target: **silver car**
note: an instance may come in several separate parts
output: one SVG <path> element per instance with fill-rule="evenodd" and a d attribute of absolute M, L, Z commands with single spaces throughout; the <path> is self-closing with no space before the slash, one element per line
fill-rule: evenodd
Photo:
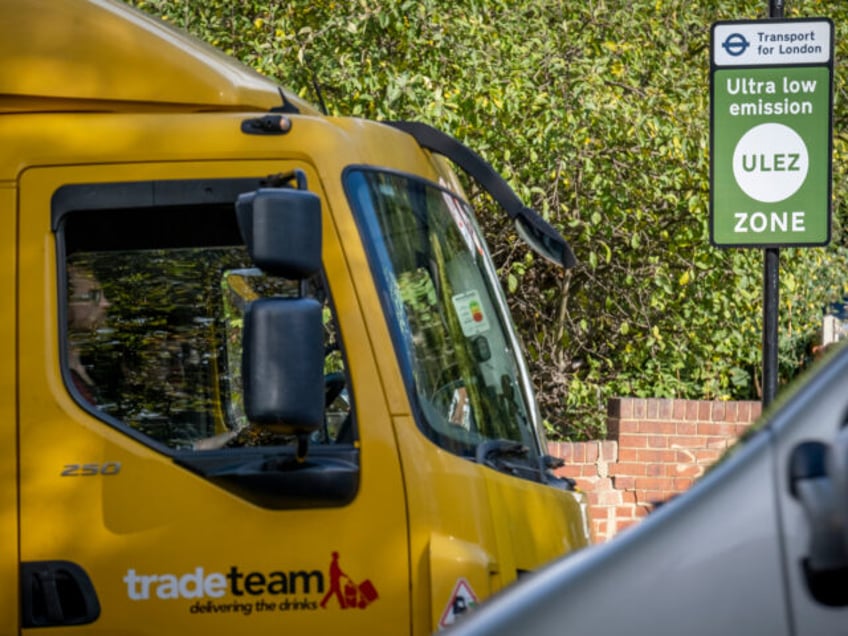
<path fill-rule="evenodd" d="M 498 594 L 462 619 L 449 632 L 452 636 L 526 634 L 693 636 L 737 635 L 800 636 L 848 635 L 848 346 L 841 346 L 780 396 L 749 435 L 692 488 L 607 544 L 593 546 L 551 564 Z"/>

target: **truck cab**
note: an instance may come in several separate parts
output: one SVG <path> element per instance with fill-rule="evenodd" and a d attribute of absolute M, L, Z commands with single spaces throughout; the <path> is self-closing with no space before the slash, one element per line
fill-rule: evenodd
<path fill-rule="evenodd" d="M 574 259 L 561 236 L 517 200 L 502 180 L 473 152 L 426 126 L 328 117 L 290 92 L 185 35 L 117 1 L 75 0 L 66 3 L 4 2 L 0 8 L 4 67 L 0 72 L 0 398 L 0 575 L 7 583 L 0 605 L 0 633 L 108 634 L 329 632 L 423 634 L 439 630 L 495 592 L 552 559 L 589 544 L 585 498 L 568 481 L 554 477 L 526 364 L 477 219 L 446 156 L 489 185 L 529 242 L 548 259 L 569 266 Z"/>

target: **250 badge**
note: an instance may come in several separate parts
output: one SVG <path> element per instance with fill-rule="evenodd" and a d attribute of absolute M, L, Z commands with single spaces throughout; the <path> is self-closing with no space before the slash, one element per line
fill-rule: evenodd
<path fill-rule="evenodd" d="M 104 476 L 110 476 L 118 474 L 121 469 L 121 462 L 105 462 L 103 463 L 65 464 L 60 476 L 67 477 Z"/>

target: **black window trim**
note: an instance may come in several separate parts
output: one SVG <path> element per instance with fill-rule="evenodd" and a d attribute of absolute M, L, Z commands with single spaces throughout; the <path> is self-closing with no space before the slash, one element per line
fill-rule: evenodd
<path fill-rule="evenodd" d="M 345 506 L 354 500 L 359 490 L 360 451 L 358 442 L 312 447 L 308 460 L 292 472 L 288 459 L 294 457 L 294 449 L 287 447 L 260 447 L 199 451 L 172 448 L 137 430 L 88 402 L 76 387 L 69 368 L 67 322 L 67 258 L 65 224 L 68 215 L 81 211 L 90 212 L 173 206 L 196 206 L 235 203 L 238 195 L 267 185 L 266 177 L 228 178 L 68 184 L 60 186 L 51 197 L 51 228 L 55 237 L 60 360 L 62 378 L 65 388 L 77 404 L 89 414 L 122 433 L 226 490 L 263 508 L 278 509 L 323 508 Z M 358 440 L 358 421 L 353 386 L 348 387 L 354 438 Z M 337 326 L 341 356 L 347 361 L 340 325 Z M 347 362 L 345 374 L 348 383 L 353 384 Z M 331 294 L 327 300 L 335 316 Z M 327 278 L 323 272 L 321 276 L 329 290 Z"/>
<path fill-rule="evenodd" d="M 396 356 L 417 429 L 432 443 L 442 450 L 468 460 L 476 461 L 476 447 L 470 444 L 466 445 L 466 452 L 459 454 L 447 449 L 458 440 L 447 438 L 428 423 L 427 417 L 420 403 L 414 372 L 405 354 L 399 353 L 405 346 L 405 341 L 397 326 L 391 323 L 386 315 L 391 305 L 390 293 L 386 288 L 380 274 L 380 263 L 375 262 L 375 254 L 363 225 L 362 214 L 355 203 L 355 199 L 349 185 L 349 174 L 357 172 L 362 172 L 394 176 L 415 181 L 447 194 L 465 204 L 476 215 L 474 208 L 464 197 L 440 184 L 419 175 L 393 169 L 363 164 L 350 164 L 342 172 L 342 186 L 352 211 L 356 225 L 366 247 L 366 258 L 372 272 L 391 339 L 396 351 Z M 544 473 L 534 465 L 536 461 L 542 462 L 540 432 L 530 425 L 532 435 L 537 438 L 533 448 L 529 448 L 529 461 L 518 464 L 515 475 L 536 482 L 545 482 Z"/>

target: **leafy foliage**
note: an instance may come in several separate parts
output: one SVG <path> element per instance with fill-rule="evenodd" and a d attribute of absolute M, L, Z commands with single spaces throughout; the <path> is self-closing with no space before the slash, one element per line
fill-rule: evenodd
<path fill-rule="evenodd" d="M 604 434 L 607 398 L 618 395 L 720 399 L 758 398 L 761 360 L 762 254 L 759 250 L 718 250 L 709 245 L 709 29 L 714 20 L 766 18 L 768 0 L 597 0 L 571 3 L 542 0 L 354 0 L 347 2 L 324 0 L 136 0 L 135 5 L 185 29 L 317 102 L 316 82 L 331 114 L 426 121 L 466 142 L 496 166 L 526 202 L 542 212 L 570 240 L 581 264 L 565 274 L 535 260 L 482 196 L 482 220 L 526 347 L 542 407 L 554 436 L 585 438 Z M 823 305 L 844 294 L 848 239 L 843 231 L 848 145 L 845 79 L 838 66 L 835 80 L 833 244 L 826 248 L 781 251 L 780 326 L 780 381 L 785 384 L 805 367 L 819 330 Z M 844 58 L 848 39 L 848 5 L 842 0 L 787 1 L 786 17 L 826 16 L 836 24 L 837 59 Z"/>

